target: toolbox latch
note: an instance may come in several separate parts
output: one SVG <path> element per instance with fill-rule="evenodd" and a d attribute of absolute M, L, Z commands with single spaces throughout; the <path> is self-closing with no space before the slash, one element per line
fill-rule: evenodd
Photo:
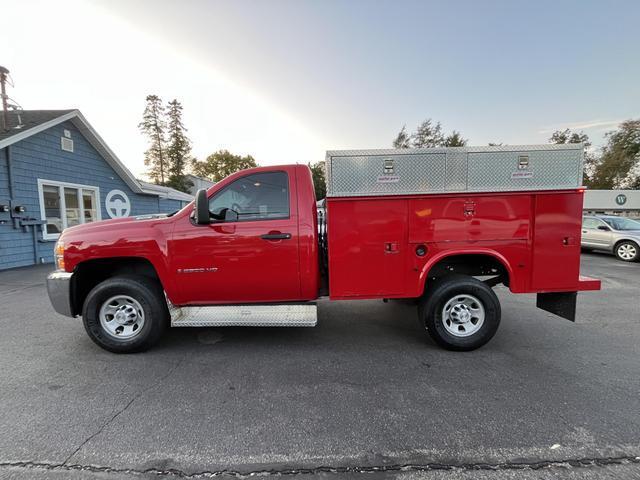
<path fill-rule="evenodd" d="M 464 203 L 463 212 L 465 217 L 470 217 L 474 215 L 475 215 L 475 211 L 476 203 L 472 201 L 467 201 Z"/>

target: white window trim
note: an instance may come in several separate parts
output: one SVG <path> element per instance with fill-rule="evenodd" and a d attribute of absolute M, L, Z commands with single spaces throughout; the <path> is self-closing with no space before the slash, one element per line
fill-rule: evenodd
<path fill-rule="evenodd" d="M 99 187 L 95 186 L 56 181 L 38 178 L 37 180 L 41 219 L 46 222 L 45 208 L 43 190 L 44 185 L 59 187 L 59 199 L 61 219 L 63 226 L 63 230 L 67 227 L 66 208 L 64 191 L 64 187 L 74 188 L 77 189 L 78 203 L 80 211 L 80 223 L 84 223 L 84 203 L 82 197 L 82 190 L 89 190 L 95 193 L 96 209 L 96 221 L 101 221 L 101 204 Z M 50 234 L 46 232 L 46 224 L 43 227 L 43 240 L 56 240 L 61 234 L 55 233 Z"/>

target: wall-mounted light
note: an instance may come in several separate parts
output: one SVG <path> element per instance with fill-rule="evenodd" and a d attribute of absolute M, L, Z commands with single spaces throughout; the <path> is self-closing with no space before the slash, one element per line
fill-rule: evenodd
<path fill-rule="evenodd" d="M 0 205 L 0 213 L 7 213 L 11 210 L 10 209 L 9 205 Z"/>
<path fill-rule="evenodd" d="M 17 213 L 24 213 L 26 211 L 26 207 L 25 207 L 22 205 L 17 205 L 14 207 L 14 211 Z"/>

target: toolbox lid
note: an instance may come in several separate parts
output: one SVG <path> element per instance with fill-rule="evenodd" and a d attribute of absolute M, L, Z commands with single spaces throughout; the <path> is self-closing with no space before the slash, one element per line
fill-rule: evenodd
<path fill-rule="evenodd" d="M 339 197 L 424 194 L 439 193 L 490 192 L 578 189 L 582 184 L 584 147 L 581 143 L 556 145 L 517 145 L 415 149 L 358 150 L 328 151 L 326 157 L 327 197 Z"/>

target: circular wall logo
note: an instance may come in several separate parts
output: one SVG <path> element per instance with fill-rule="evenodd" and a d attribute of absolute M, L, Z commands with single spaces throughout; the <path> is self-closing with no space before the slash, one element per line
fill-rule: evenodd
<path fill-rule="evenodd" d="M 117 190 L 111 190 L 107 195 L 105 199 L 105 208 L 108 214 L 112 218 L 117 218 L 126 217 L 129 215 L 131 208 L 131 204 L 127 195 L 123 191 L 115 189 Z"/>
<path fill-rule="evenodd" d="M 625 204 L 627 200 L 627 198 L 625 194 L 620 194 L 616 196 L 615 201 L 617 204 L 621 206 Z"/>

